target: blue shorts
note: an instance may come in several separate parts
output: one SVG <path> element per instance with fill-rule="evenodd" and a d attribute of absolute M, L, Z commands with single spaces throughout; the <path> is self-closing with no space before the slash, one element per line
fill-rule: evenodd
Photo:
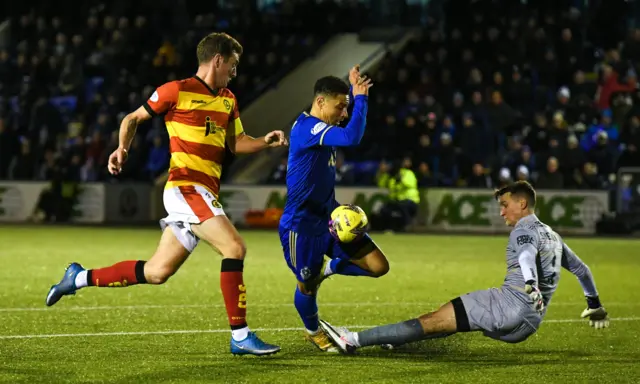
<path fill-rule="evenodd" d="M 341 243 L 334 238 L 328 231 L 324 234 L 316 235 L 303 235 L 290 230 L 280 228 L 280 238 L 286 262 L 295 275 L 298 281 L 304 282 L 314 278 L 320 274 L 325 255 L 332 259 L 336 258 L 345 259 L 359 258 L 364 256 L 375 249 L 377 247 L 367 233 L 361 240 L 350 243 Z"/>

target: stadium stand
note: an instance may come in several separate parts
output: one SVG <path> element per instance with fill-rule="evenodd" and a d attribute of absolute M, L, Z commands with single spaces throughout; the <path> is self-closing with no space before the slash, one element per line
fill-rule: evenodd
<path fill-rule="evenodd" d="M 0 180 L 50 180 L 56 172 L 63 172 L 65 180 L 100 181 L 109 179 L 105 165 L 108 154 L 116 144 L 118 124 L 124 114 L 138 107 L 152 92 L 154 87 L 170 80 L 191 76 L 197 66 L 195 48 L 200 38 L 210 31 L 224 30 L 236 37 L 246 48 L 241 71 L 230 87 L 244 106 L 307 57 L 334 33 L 359 29 L 358 4 L 299 2 L 289 6 L 275 4 L 259 10 L 250 2 L 213 2 L 195 5 L 187 1 L 108 1 L 88 1 L 77 7 L 69 3 L 61 6 L 37 1 L 26 9 L 16 8 L 10 22 L 8 44 L 0 48 Z M 166 131 L 160 118 L 142 126 L 121 180 L 150 180 L 168 166 Z M 320 12 L 327 16 L 327 23 L 321 25 L 312 21 Z"/>
<path fill-rule="evenodd" d="M 61 4 L 38 1 L 4 7 L 11 17 L 0 26 L 0 180 L 149 182 L 164 171 L 168 162 L 166 131 L 160 118 L 141 125 L 122 175 L 115 179 L 107 174 L 105 165 L 108 154 L 117 144 L 117 127 L 123 115 L 139 106 L 156 86 L 172 79 L 190 76 L 196 66 L 194 51 L 200 37 L 211 30 L 226 30 L 246 46 L 238 78 L 230 84 L 243 110 L 338 32 L 361 32 L 364 26 L 396 25 L 417 26 L 418 36 L 400 52 L 390 53 L 368 74 L 375 79 L 366 134 L 359 148 L 342 150 L 337 160 L 339 185 L 375 186 L 378 170 L 410 163 L 422 187 L 463 187 L 492 188 L 511 179 L 528 179 L 539 189 L 596 189 L 614 192 L 619 182 L 615 175 L 621 167 L 640 167 L 640 103 L 636 75 L 640 67 L 640 29 L 617 22 L 626 10 L 612 3 L 585 4 L 572 1 L 470 2 L 467 10 L 450 1 L 394 1 L 393 10 L 378 1 L 222 1 L 199 4 L 183 0 L 93 1 Z M 286 172 L 285 163 L 275 163 L 275 169 L 265 171 L 262 182 L 282 186 Z M 624 181 L 625 189 L 617 191 L 619 202 L 635 196 L 634 187 L 638 182 L 636 178 Z M 324 23 L 313 22 L 322 13 Z"/>
<path fill-rule="evenodd" d="M 606 189 L 614 186 L 616 169 L 622 166 L 640 166 L 640 157 L 637 150 L 640 138 L 637 84 L 639 29 L 593 33 L 603 19 L 569 6 L 545 9 L 542 2 L 475 2 L 464 10 L 450 2 L 443 8 L 444 18 L 436 23 L 433 18 L 422 30 L 421 37 L 413 41 L 397 56 L 390 56 L 371 74 L 376 84 L 372 97 L 367 130 L 362 145 L 356 149 L 345 149 L 343 165 L 338 168 L 341 185 L 372 185 L 380 163 L 399 163 L 405 158 L 410 159 L 422 186 L 470 187 L 492 187 L 507 180 L 528 179 L 541 189 Z M 285 171 L 280 164 L 269 178 L 272 183 L 282 183 Z"/>

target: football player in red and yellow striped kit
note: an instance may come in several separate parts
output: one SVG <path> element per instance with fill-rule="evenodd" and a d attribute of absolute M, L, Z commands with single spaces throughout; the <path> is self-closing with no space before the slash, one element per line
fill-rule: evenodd
<path fill-rule="evenodd" d="M 68 267 L 62 280 L 51 288 L 46 300 L 48 306 L 55 304 L 62 296 L 72 294 L 78 289 L 89 286 L 106 287 L 126 287 L 138 284 L 162 284 L 177 271 L 202 239 L 222 254 L 220 284 L 232 333 L 231 352 L 235 354 L 267 355 L 278 352 L 280 347 L 265 343 L 249 330 L 246 320 L 246 287 L 243 280 L 243 263 L 246 252 L 244 241 L 228 218 L 218 200 L 222 164 L 226 145 L 235 153 L 252 153 L 268 147 L 288 145 L 283 131 L 274 131 L 261 138 L 247 136 L 241 123 L 236 97 L 226 87 L 231 79 L 235 77 L 243 47 L 232 37 L 223 33 L 212 33 L 201 40 L 197 48 L 199 67 L 195 76 L 187 79 L 169 82 L 157 88 L 145 104 L 125 117 L 121 124 L 118 147 L 109 158 L 109 172 L 116 175 L 120 172 L 139 123 L 158 115 L 163 115 L 170 139 L 171 156 L 168 180 L 164 189 L 163 200 L 168 216 L 160 221 L 163 233 L 156 251 L 148 261 L 140 260 L 124 261 L 105 268 L 87 270 L 77 263 L 73 263 Z"/>

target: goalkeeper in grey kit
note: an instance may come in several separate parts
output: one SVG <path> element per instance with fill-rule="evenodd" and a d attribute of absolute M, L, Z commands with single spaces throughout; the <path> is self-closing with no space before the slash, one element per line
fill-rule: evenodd
<path fill-rule="evenodd" d="M 507 261 L 507 274 L 502 287 L 472 292 L 453 299 L 435 311 L 407 321 L 373 328 L 359 332 L 351 332 L 344 328 L 334 327 L 321 319 L 321 325 L 334 344 L 343 352 L 350 353 L 361 347 L 376 345 L 393 346 L 426 339 L 444 337 L 460 332 L 481 331 L 487 337 L 510 343 L 522 342 L 537 331 L 544 317 L 552 296 L 557 287 L 562 266 L 577 277 L 586 297 L 587 305 L 581 316 L 589 319 L 590 325 L 598 329 L 607 327 L 609 323 L 608 314 L 600 302 L 594 279 L 588 266 L 567 246 L 559 235 L 535 216 L 536 192 L 528 182 L 518 181 L 495 192 L 495 197 L 500 205 L 500 213 L 507 225 L 514 227 L 510 234 L 506 257 Z"/>

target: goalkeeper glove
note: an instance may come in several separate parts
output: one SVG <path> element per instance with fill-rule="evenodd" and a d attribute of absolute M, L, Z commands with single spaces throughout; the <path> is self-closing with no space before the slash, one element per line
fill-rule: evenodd
<path fill-rule="evenodd" d="M 529 296 L 533 302 L 534 308 L 538 313 L 542 314 L 545 306 L 544 304 L 543 297 L 540 291 L 536 285 L 535 281 L 530 280 L 525 283 L 525 291 Z"/>
<path fill-rule="evenodd" d="M 588 306 L 582 313 L 581 316 L 583 318 L 588 318 L 590 326 L 599 329 L 605 328 L 609 326 L 609 321 L 608 314 L 605 309 L 601 304 L 598 297 L 586 297 Z"/>

